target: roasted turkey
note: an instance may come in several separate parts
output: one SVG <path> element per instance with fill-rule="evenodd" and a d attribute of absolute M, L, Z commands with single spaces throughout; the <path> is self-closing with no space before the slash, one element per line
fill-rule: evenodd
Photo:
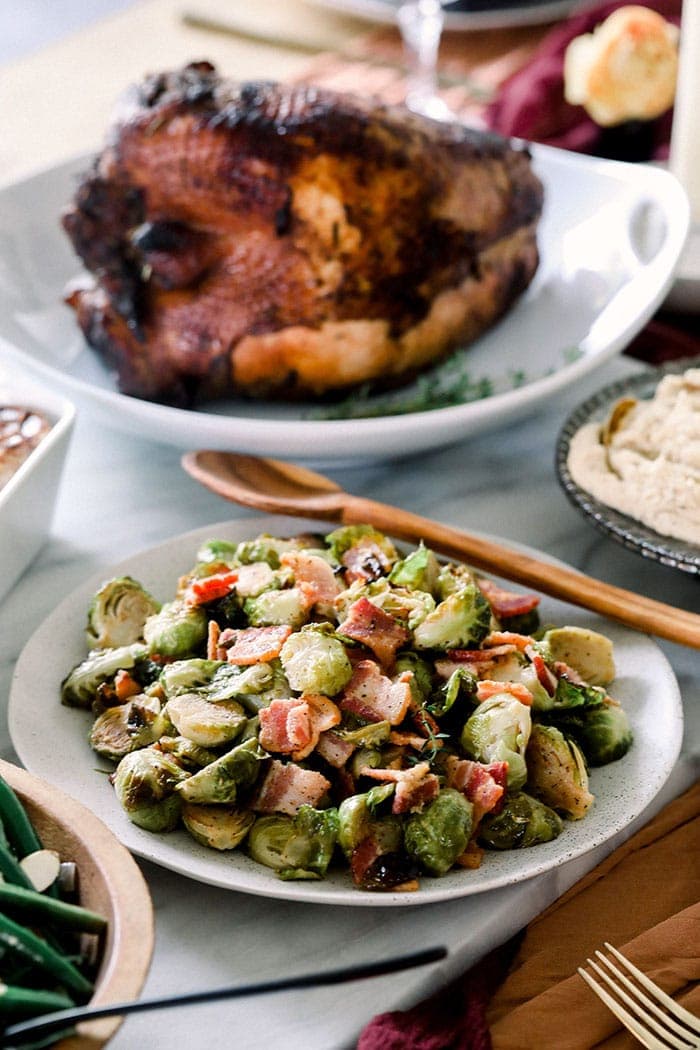
<path fill-rule="evenodd" d="M 66 293 L 88 342 L 116 372 L 123 393 L 186 407 L 233 395 L 293 399 L 343 393 L 359 384 L 397 385 L 477 336 L 504 313 L 529 284 L 538 265 L 536 230 L 544 194 L 527 152 L 499 138 L 459 126 L 437 123 L 369 100 L 305 86 L 264 83 L 237 83 L 221 78 L 209 63 L 199 62 L 179 71 L 150 76 L 130 91 L 100 155 L 81 180 L 61 222 L 91 277 Z"/>

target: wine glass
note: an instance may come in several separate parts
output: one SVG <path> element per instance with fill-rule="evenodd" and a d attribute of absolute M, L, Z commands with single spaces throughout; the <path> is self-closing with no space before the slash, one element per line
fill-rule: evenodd
<path fill-rule="evenodd" d="M 443 3 L 439 0 L 402 0 L 397 11 L 397 20 L 409 66 L 408 90 L 406 96 L 406 105 L 414 111 L 437 120 L 450 121 L 455 119 L 454 114 L 437 93 L 437 61 L 444 20 Z"/>

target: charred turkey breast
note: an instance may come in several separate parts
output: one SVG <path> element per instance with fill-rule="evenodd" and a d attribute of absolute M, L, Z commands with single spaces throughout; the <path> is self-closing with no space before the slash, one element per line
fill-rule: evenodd
<path fill-rule="evenodd" d="M 131 91 L 100 155 L 82 179 L 61 221 L 92 280 L 67 294 L 88 343 L 116 370 L 123 393 L 187 407 L 233 394 L 294 399 L 338 393 L 361 383 L 396 384 L 416 374 L 489 327 L 529 284 L 538 264 L 536 228 L 542 205 L 542 189 L 527 152 L 493 136 L 432 121 L 364 99 L 303 86 L 225 81 L 208 63 L 196 63 L 176 72 L 151 76 Z"/>

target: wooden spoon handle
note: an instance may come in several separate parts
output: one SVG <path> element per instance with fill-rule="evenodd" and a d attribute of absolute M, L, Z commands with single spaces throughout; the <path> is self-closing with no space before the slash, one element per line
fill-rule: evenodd
<path fill-rule="evenodd" d="M 407 511 L 370 500 L 348 495 L 341 513 L 343 524 L 368 523 L 391 535 L 415 543 L 422 538 L 429 547 L 446 556 L 464 560 L 474 568 L 484 570 L 598 613 L 632 628 L 694 648 L 700 648 L 700 615 L 682 610 L 595 579 L 573 570 L 555 565 L 474 535 L 443 525 Z"/>

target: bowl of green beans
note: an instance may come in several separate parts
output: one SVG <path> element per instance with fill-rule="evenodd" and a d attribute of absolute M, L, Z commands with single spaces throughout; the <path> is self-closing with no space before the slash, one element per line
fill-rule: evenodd
<path fill-rule="evenodd" d="M 149 892 L 138 865 L 109 829 L 82 804 L 17 766 L 0 760 L 0 1032 L 21 1021 L 83 1004 L 102 1005 L 138 998 L 145 981 L 153 951 L 153 910 Z M 115 1033 L 121 1018 L 109 1017 L 76 1025 L 60 1034 L 51 1045 L 61 1050 L 100 1050 Z"/>

